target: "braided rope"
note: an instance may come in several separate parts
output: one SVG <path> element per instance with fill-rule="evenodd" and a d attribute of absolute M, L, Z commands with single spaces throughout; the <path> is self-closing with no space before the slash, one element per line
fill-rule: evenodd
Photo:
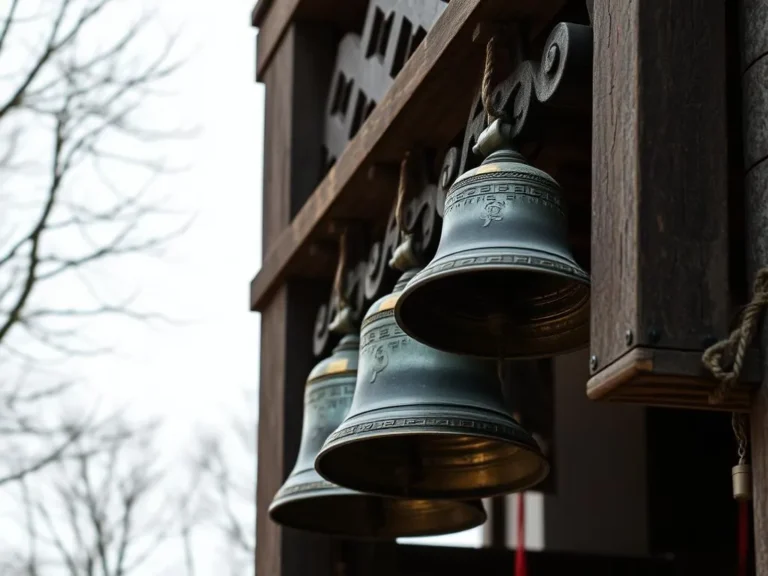
<path fill-rule="evenodd" d="M 481 95 L 482 101 L 487 117 L 487 123 L 490 124 L 496 118 L 502 117 L 502 112 L 496 108 L 492 100 L 492 86 L 496 56 L 496 50 L 498 42 L 498 37 L 494 33 L 488 41 L 486 45 L 485 65 L 481 87 Z"/>
<path fill-rule="evenodd" d="M 739 378 L 747 351 L 754 337 L 763 308 L 768 304 L 768 266 L 758 271 L 753 286 L 753 296 L 742 312 L 740 325 L 730 333 L 729 337 L 709 347 L 702 356 L 702 361 L 705 366 L 719 382 L 718 386 L 710 395 L 709 401 L 712 405 L 722 403 L 727 395 Z M 726 366 L 724 359 L 733 358 L 730 368 Z"/>

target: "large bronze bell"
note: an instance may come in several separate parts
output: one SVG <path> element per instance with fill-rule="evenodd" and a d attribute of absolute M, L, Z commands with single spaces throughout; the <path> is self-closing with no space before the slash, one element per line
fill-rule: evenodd
<path fill-rule="evenodd" d="M 347 537 L 392 539 L 397 537 L 437 535 L 465 530 L 482 524 L 487 517 L 480 501 L 456 501 L 396 499 L 366 494 L 339 487 L 321 478 L 314 469 L 315 456 L 326 438 L 344 418 L 352 401 L 358 364 L 359 337 L 349 335 L 344 337 L 328 359 L 322 361 L 310 372 L 305 391 L 305 407 L 300 449 L 295 467 L 276 495 L 269 509 L 270 517 L 278 523 L 296 528 Z"/>
<path fill-rule="evenodd" d="M 529 488 L 547 476 L 548 466 L 532 436 L 513 420 L 504 406 L 495 363 L 441 352 L 423 345 L 404 334 L 395 323 L 393 309 L 400 293 L 415 271 L 408 271 L 401 277 L 392 295 L 381 298 L 370 307 L 363 321 L 361 335 L 361 357 L 354 399 L 346 420 L 328 437 L 314 464 L 321 476 L 339 485 L 382 495 L 419 498 L 470 498 L 485 497 Z"/>
<path fill-rule="evenodd" d="M 429 346 L 448 352 L 491 358 L 526 358 L 545 357 L 583 347 L 589 339 L 589 276 L 574 260 L 568 247 L 566 209 L 558 183 L 546 173 L 528 164 L 522 155 L 513 149 L 498 119 L 481 136 L 474 151 L 488 153 L 481 165 L 460 175 L 446 195 L 441 239 L 434 258 L 409 284 L 398 301 L 396 309 L 397 322 L 407 334 Z"/>

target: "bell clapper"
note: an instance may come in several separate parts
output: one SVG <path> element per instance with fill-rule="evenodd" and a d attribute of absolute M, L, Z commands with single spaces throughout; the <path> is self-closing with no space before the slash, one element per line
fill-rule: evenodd
<path fill-rule="evenodd" d="M 732 415 L 732 425 L 738 444 L 738 451 L 739 463 L 732 468 L 732 474 L 733 496 L 737 501 L 749 501 L 752 497 L 752 488 L 751 467 L 746 461 L 747 445 L 748 441 L 746 435 L 745 416 L 734 412 Z"/>

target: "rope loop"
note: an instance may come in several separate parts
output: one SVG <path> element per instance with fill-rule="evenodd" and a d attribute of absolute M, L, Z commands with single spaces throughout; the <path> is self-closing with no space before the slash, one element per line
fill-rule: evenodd
<path fill-rule="evenodd" d="M 741 314 L 739 326 L 725 339 L 709 347 L 702 356 L 702 361 L 705 366 L 719 382 L 718 386 L 710 395 L 709 400 L 711 404 L 718 404 L 722 403 L 740 376 L 747 351 L 755 335 L 763 309 L 768 303 L 768 267 L 764 267 L 758 271 L 754 282 L 752 299 L 744 308 Z"/>

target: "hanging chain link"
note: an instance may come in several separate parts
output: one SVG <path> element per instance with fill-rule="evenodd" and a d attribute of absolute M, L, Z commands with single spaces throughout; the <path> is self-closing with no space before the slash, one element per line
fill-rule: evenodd
<path fill-rule="evenodd" d="M 747 418 L 745 414 L 733 412 L 732 415 L 732 427 L 738 446 L 738 450 L 739 464 L 742 465 L 746 463 L 746 459 L 748 443 L 747 426 Z"/>

